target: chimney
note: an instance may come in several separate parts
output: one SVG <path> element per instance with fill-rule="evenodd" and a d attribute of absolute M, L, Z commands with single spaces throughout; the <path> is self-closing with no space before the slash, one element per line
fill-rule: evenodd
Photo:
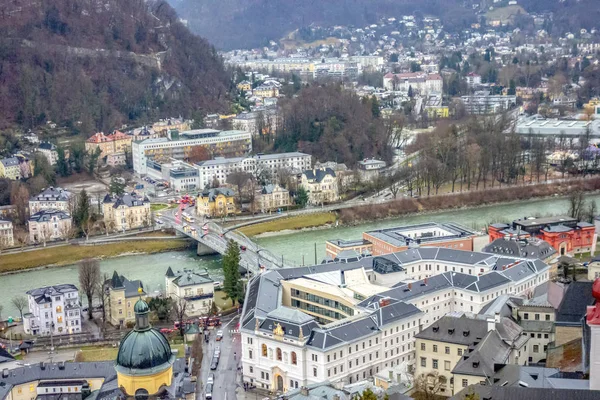
<path fill-rule="evenodd" d="M 339 394 L 334 394 L 334 396 L 333 396 L 332 400 L 341 400 Z"/>
<path fill-rule="evenodd" d="M 428 283 L 428 279 L 426 276 L 423 281 L 424 285 L 427 285 Z"/>
<path fill-rule="evenodd" d="M 393 376 L 394 374 L 392 370 L 390 370 L 389 373 L 389 377 L 390 381 L 393 381 Z"/>
<path fill-rule="evenodd" d="M 487 318 L 487 331 L 489 332 L 495 330 L 495 324 L 496 322 L 494 318 Z"/>
<path fill-rule="evenodd" d="M 45 366 L 44 361 L 41 361 L 40 364 L 40 368 L 41 370 L 45 370 Z"/>
<path fill-rule="evenodd" d="M 412 288 L 412 283 L 409 283 L 408 285 L 408 289 L 411 290 Z"/>
<path fill-rule="evenodd" d="M 501 321 L 500 313 L 498 312 L 496 312 L 495 315 L 495 323 L 500 323 Z"/>

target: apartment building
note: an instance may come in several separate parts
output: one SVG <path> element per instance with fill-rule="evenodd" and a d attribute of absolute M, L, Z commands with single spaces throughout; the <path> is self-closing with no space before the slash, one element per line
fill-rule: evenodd
<path fill-rule="evenodd" d="M 239 157 L 244 156 L 252 151 L 252 133 L 234 130 L 230 131 L 220 131 L 212 129 L 199 129 L 181 132 L 177 134 L 170 133 L 169 137 L 164 137 L 133 142 L 132 147 L 133 166 L 135 174 L 142 175 L 147 175 L 147 162 L 149 158 L 158 161 L 165 161 L 171 159 L 188 160 L 198 146 L 205 148 L 212 157 Z"/>
<path fill-rule="evenodd" d="M 263 187 L 260 192 L 259 197 L 258 195 L 256 201 L 259 210 L 264 213 L 270 211 L 286 208 L 292 204 L 292 200 L 288 190 L 276 184 L 270 184 Z"/>
<path fill-rule="evenodd" d="M 12 180 L 17 180 L 21 178 L 21 174 L 20 165 L 19 161 L 17 157 L 10 157 L 8 158 L 0 159 L 0 177 L 6 178 Z"/>
<path fill-rule="evenodd" d="M 404 362 L 415 364 L 415 335 L 451 312 L 478 312 L 488 303 L 505 294 L 525 294 L 527 290 L 548 280 L 548 265 L 538 260 L 530 261 L 493 256 L 480 264 L 481 258 L 475 253 L 471 262 L 469 252 L 449 249 L 438 249 L 447 252 L 445 257 L 435 258 L 436 248 L 409 250 L 401 254 L 378 257 L 364 257 L 359 260 L 264 272 L 250 281 L 241 318 L 243 381 L 265 389 L 283 391 L 327 380 L 331 382 L 354 382 L 372 377 L 384 368 L 392 367 Z M 398 276 L 383 283 L 374 279 L 374 273 L 383 259 L 390 268 L 392 262 L 418 262 L 433 275 L 428 278 L 417 280 L 419 272 L 410 266 L 404 270 L 410 275 Z M 447 264 L 460 253 L 465 253 L 464 264 L 471 264 L 471 276 Z M 488 270 L 480 275 L 475 268 L 484 264 Z"/>
<path fill-rule="evenodd" d="M 397 74 L 389 73 L 384 76 L 383 81 L 384 90 L 395 91 L 401 91 L 408 92 L 410 88 L 415 94 L 418 93 L 425 95 L 434 92 L 442 92 L 443 82 L 442 76 L 436 73 L 430 74 L 423 72 L 414 72 L 409 73 L 401 73 Z"/>
<path fill-rule="evenodd" d="M 554 325 L 556 318 L 556 311 L 553 306 L 546 302 L 540 303 L 529 300 L 513 309 L 513 316 L 522 329 L 525 335 L 529 337 L 528 352 L 527 363 L 534 364 L 546 361 L 547 355 L 547 351 L 549 344 L 555 341 L 555 332 Z"/>
<path fill-rule="evenodd" d="M 41 153 L 48 161 L 50 165 L 55 165 L 57 162 L 58 158 L 58 154 L 56 146 L 54 144 L 47 142 L 41 142 L 36 150 L 36 152 Z"/>
<path fill-rule="evenodd" d="M 209 218 L 226 216 L 234 214 L 238 212 L 238 209 L 235 202 L 235 194 L 233 190 L 226 188 L 216 188 L 212 189 L 206 189 L 198 195 L 196 203 L 196 212 L 198 216 L 207 217 Z"/>
<path fill-rule="evenodd" d="M 6 248 L 14 246 L 14 240 L 13 225 L 11 221 L 5 220 L 0 219 L 0 248 Z"/>
<path fill-rule="evenodd" d="M 235 116 L 231 120 L 233 129 L 242 130 L 242 131 L 249 132 L 254 136 L 259 136 L 265 134 L 274 134 L 280 122 L 277 109 L 266 109 L 264 110 L 249 112 L 244 112 Z"/>
<path fill-rule="evenodd" d="M 467 113 L 472 114 L 484 115 L 487 114 L 493 114 L 510 110 L 516 106 L 516 95 L 493 95 L 488 91 L 477 91 L 473 93 L 474 94 L 461 96 L 461 100 Z"/>
<path fill-rule="evenodd" d="M 463 314 L 444 316 L 416 335 L 416 360 L 415 377 L 430 376 L 437 372 L 441 386 L 440 395 L 453 395 L 469 385 L 487 381 L 487 377 L 491 376 L 494 371 L 494 364 L 526 364 L 527 345 L 529 338 L 516 323 L 509 318 L 499 316 L 488 318 L 469 317 Z"/>
<path fill-rule="evenodd" d="M 207 315 L 210 311 L 212 306 L 214 295 L 214 281 L 209 277 L 208 273 L 200 273 L 186 269 L 174 272 L 169 266 L 165 276 L 165 295 L 176 300 L 184 298 L 187 304 L 186 316 L 193 317 Z"/>
<path fill-rule="evenodd" d="M 55 209 L 43 209 L 31 215 L 28 221 L 29 237 L 30 243 L 45 243 L 49 241 L 67 238 L 71 235 L 72 220 L 71 215 L 64 211 Z"/>
<path fill-rule="evenodd" d="M 175 130 L 181 132 L 190 130 L 190 121 L 186 120 L 182 118 L 169 118 L 160 120 L 152 125 L 152 130 L 160 136 L 166 136 L 170 131 Z"/>
<path fill-rule="evenodd" d="M 339 198 L 338 182 L 336 174 L 333 170 L 328 168 L 324 169 L 314 169 L 303 171 L 300 181 L 300 185 L 308 192 L 309 200 L 309 204 L 314 205 L 320 205 L 337 201 Z"/>
<path fill-rule="evenodd" d="M 60 285 L 50 286 L 34 289 L 27 292 L 29 312 L 23 315 L 24 332 L 31 335 L 39 335 L 46 336 L 51 334 L 56 335 L 61 335 L 81 332 L 81 307 L 77 287 L 71 284 L 62 284 Z"/>
<path fill-rule="evenodd" d="M 312 163 L 312 156 L 308 154 L 297 152 L 292 152 L 288 153 L 264 154 L 259 154 L 249 157 L 225 158 L 217 157 L 213 160 L 203 161 L 196 164 L 199 171 L 201 188 L 212 184 L 216 180 L 222 185 L 226 183 L 228 175 L 234 172 L 246 172 L 256 176 L 260 174 L 265 173 L 272 177 L 277 176 L 278 171 L 284 170 L 291 174 L 297 174 L 311 167 Z"/>
<path fill-rule="evenodd" d="M 132 136 L 123 133 L 119 131 L 114 131 L 113 133 L 107 135 L 102 132 L 96 133 L 86 140 L 85 146 L 87 153 L 92 153 L 100 149 L 100 158 L 104 158 L 110 154 L 131 152 Z"/>
<path fill-rule="evenodd" d="M 126 193 L 120 196 L 111 197 L 108 193 L 103 200 L 103 209 L 104 221 L 111 231 L 122 231 L 149 226 L 151 222 L 150 202 L 146 197 L 142 197 L 133 192 L 131 193 Z"/>
<path fill-rule="evenodd" d="M 143 289 L 143 283 L 139 280 L 129 280 L 123 276 L 114 271 L 112 278 L 108 279 L 103 285 L 103 289 L 108 296 L 108 300 L 105 304 L 107 318 L 111 325 L 119 327 L 124 327 L 135 322 L 135 317 L 134 306 L 141 296 L 146 296 L 147 294 Z"/>
<path fill-rule="evenodd" d="M 30 198 L 29 205 L 30 213 L 34 214 L 42 210 L 54 209 L 66 212 L 70 212 L 71 206 L 73 202 L 73 194 L 70 192 L 60 187 L 51 187 L 44 189 L 37 195 Z"/>

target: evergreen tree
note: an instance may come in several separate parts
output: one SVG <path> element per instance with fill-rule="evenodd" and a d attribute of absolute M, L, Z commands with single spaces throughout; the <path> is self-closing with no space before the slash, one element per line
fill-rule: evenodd
<path fill-rule="evenodd" d="M 369 388 L 366 389 L 366 390 L 362 392 L 362 394 L 356 396 L 355 399 L 358 400 L 378 400 L 377 395 Z"/>
<path fill-rule="evenodd" d="M 40 153 L 36 153 L 34 157 L 34 176 L 42 176 L 46 183 L 51 185 L 55 185 L 55 172 L 48 160 L 44 155 Z"/>
<path fill-rule="evenodd" d="M 378 97 L 373 96 L 371 100 L 371 111 L 374 118 L 379 118 L 381 113 L 380 108 L 380 104 L 377 98 Z"/>
<path fill-rule="evenodd" d="M 516 93 L 516 85 L 514 80 L 512 78 L 510 81 L 510 85 L 508 91 L 508 95 L 515 95 Z"/>
<path fill-rule="evenodd" d="M 307 191 L 303 188 L 305 187 L 300 186 L 297 191 L 295 200 L 296 204 L 302 206 L 300 207 L 305 207 L 309 201 L 309 197 Z"/>
<path fill-rule="evenodd" d="M 413 91 L 412 86 L 413 85 L 409 86 L 408 90 L 408 94 L 409 98 L 412 98 L 414 94 Z"/>
<path fill-rule="evenodd" d="M 68 160 L 66 159 L 65 152 L 64 148 L 58 146 L 57 151 L 57 171 L 60 176 L 65 177 L 71 174 L 70 167 Z"/>
<path fill-rule="evenodd" d="M 101 149 L 99 147 L 95 147 L 97 148 L 89 155 L 88 166 L 88 172 L 93 175 L 94 171 L 96 168 L 99 157 L 101 153 Z"/>
<path fill-rule="evenodd" d="M 85 189 L 82 189 L 78 197 L 77 205 L 75 211 L 73 218 L 74 222 L 76 226 L 81 228 L 84 223 L 90 218 L 91 212 L 90 213 L 89 197 Z"/>
<path fill-rule="evenodd" d="M 122 183 L 114 177 L 112 177 L 110 183 L 109 187 L 110 193 L 117 196 L 121 196 L 125 191 L 125 183 Z"/>
<path fill-rule="evenodd" d="M 224 254 L 222 263 L 224 276 L 223 286 L 223 290 L 232 301 L 232 306 L 235 306 L 235 301 L 241 299 L 243 291 L 241 283 L 239 270 L 240 256 L 240 249 L 236 242 L 230 240 L 227 247 L 226 253 Z"/>

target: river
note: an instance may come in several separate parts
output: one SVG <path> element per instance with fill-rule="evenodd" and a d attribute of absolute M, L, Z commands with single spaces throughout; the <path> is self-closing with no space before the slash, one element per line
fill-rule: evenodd
<path fill-rule="evenodd" d="M 456 222 L 470 228 L 481 229 L 490 222 L 509 221 L 527 216 L 542 216 L 564 214 L 568 212 L 568 199 L 544 199 L 517 203 L 496 205 L 482 207 L 408 216 L 399 218 L 368 223 L 355 226 L 342 226 L 335 228 L 313 230 L 287 234 L 281 234 L 255 239 L 259 244 L 269 249 L 275 254 L 282 254 L 287 258 L 299 264 L 309 264 L 315 260 L 315 242 L 317 250 L 317 262 L 321 261 L 325 254 L 325 241 L 329 239 L 349 239 L 360 238 L 363 231 L 409 224 L 436 221 L 440 222 L 449 221 Z M 142 279 L 148 293 L 164 289 L 164 275 L 169 265 L 175 270 L 185 268 L 195 269 L 202 271 L 206 268 L 214 280 L 223 281 L 220 256 L 198 257 L 191 251 L 175 251 L 157 254 L 119 257 L 100 261 L 102 273 L 112 274 L 114 270 L 130 279 Z M 78 284 L 77 266 L 60 267 L 34 270 L 10 275 L 0 276 L 0 305 L 3 306 L 2 318 L 9 316 L 18 316 L 18 312 L 11 303 L 11 299 L 18 295 L 22 295 L 28 290 L 45 285 L 64 283 Z M 600 203 L 600 193 L 586 197 Z"/>

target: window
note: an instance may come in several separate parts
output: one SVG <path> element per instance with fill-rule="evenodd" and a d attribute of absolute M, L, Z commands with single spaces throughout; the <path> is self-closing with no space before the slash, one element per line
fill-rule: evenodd
<path fill-rule="evenodd" d="M 253 358 L 253 354 L 252 350 L 249 350 L 249 359 L 252 359 Z"/>
<path fill-rule="evenodd" d="M 251 365 L 249 368 L 249 372 L 252 373 L 253 373 L 253 368 Z"/>
<path fill-rule="evenodd" d="M 445 348 L 445 354 L 450 354 L 450 348 L 451 347 L 447 346 Z"/>
<path fill-rule="evenodd" d="M 458 350 L 457 348 L 457 354 L 458 356 L 462 356 L 463 351 L 460 347 Z"/>
<path fill-rule="evenodd" d="M 528 313 L 524 313 L 523 319 L 524 318 L 526 320 L 530 319 L 529 318 L 529 314 Z"/>
<path fill-rule="evenodd" d="M 426 359 L 425 357 L 421 357 L 421 367 L 426 367 Z"/>
<path fill-rule="evenodd" d="M 462 379 L 462 387 L 467 387 L 468 385 L 468 380 L 466 379 Z"/>
<path fill-rule="evenodd" d="M 313 368 L 313 376 L 316 377 L 317 377 L 317 368 Z"/>
<path fill-rule="evenodd" d="M 550 320 L 550 314 L 546 314 L 545 316 L 545 320 L 548 321 Z"/>
<path fill-rule="evenodd" d="M 262 344 L 262 355 L 263 357 L 267 357 L 267 346 L 266 344 Z"/>
<path fill-rule="evenodd" d="M 444 368 L 446 371 L 450 371 L 451 367 L 451 365 L 450 361 L 444 361 Z"/>
<path fill-rule="evenodd" d="M 539 345 L 534 345 L 533 347 L 533 351 L 534 353 L 538 353 L 539 351 Z"/>
<path fill-rule="evenodd" d="M 536 313 L 535 316 L 535 320 L 540 320 L 540 314 Z"/>
<path fill-rule="evenodd" d="M 291 352 L 291 361 L 292 365 L 297 365 L 297 356 L 295 352 Z"/>
<path fill-rule="evenodd" d="M 426 345 L 425 343 L 421 343 L 421 350 L 424 351 L 426 350 Z"/>
<path fill-rule="evenodd" d="M 438 346 L 437 345 L 433 345 L 433 352 L 436 352 L 436 354 L 438 350 Z"/>
<path fill-rule="evenodd" d="M 434 369 L 438 369 L 438 361 L 437 359 L 433 359 L 432 361 L 433 367 Z"/>
<path fill-rule="evenodd" d="M 252 345 L 251 344 L 253 343 L 253 339 L 250 337 L 248 337 L 247 340 L 248 344 Z"/>

